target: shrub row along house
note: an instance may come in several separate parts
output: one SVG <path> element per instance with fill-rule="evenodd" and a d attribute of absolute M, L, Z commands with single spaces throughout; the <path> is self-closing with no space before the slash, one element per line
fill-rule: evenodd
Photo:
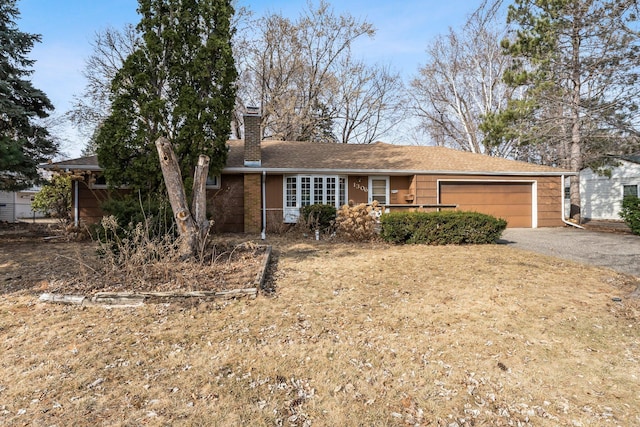
<path fill-rule="evenodd" d="M 260 115 L 250 114 L 245 117 L 245 140 L 230 140 L 228 161 L 220 176 L 209 179 L 207 189 L 207 209 L 213 219 L 215 232 L 239 232 L 254 233 L 275 231 L 296 222 L 302 206 L 321 203 L 334 205 L 338 208 L 347 203 L 369 203 L 376 200 L 388 210 L 422 209 L 426 210 L 455 209 L 481 212 L 506 219 L 509 227 L 550 227 L 564 225 L 563 194 L 565 176 L 575 175 L 569 171 L 440 147 L 422 146 L 406 146 L 378 143 L 369 145 L 327 144 L 260 139 Z M 98 222 L 101 217 L 100 203 L 109 196 L 109 189 L 100 179 L 101 169 L 95 156 L 48 164 L 49 169 L 70 171 L 84 178 L 75 180 L 73 190 L 74 219 L 76 224 Z"/>

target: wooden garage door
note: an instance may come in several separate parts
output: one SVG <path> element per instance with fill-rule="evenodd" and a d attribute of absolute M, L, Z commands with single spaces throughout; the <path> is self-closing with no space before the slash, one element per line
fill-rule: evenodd
<path fill-rule="evenodd" d="M 479 183 L 463 182 L 440 182 L 440 204 L 457 204 L 459 210 L 474 211 L 492 215 L 507 220 L 509 227 L 532 227 L 532 183 L 491 183 L 483 182 Z"/>

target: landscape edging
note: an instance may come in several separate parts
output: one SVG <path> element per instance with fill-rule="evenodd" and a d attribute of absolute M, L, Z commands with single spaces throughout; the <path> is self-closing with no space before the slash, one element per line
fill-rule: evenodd
<path fill-rule="evenodd" d="M 231 299 L 245 297 L 252 298 L 256 298 L 259 290 L 263 288 L 267 269 L 271 257 L 272 249 L 272 245 L 267 245 L 265 249 L 265 256 L 259 272 L 256 276 L 254 283 L 255 287 L 222 291 L 199 291 L 177 292 L 140 292 L 136 293 L 124 292 L 99 292 L 92 296 L 74 295 L 69 295 L 46 293 L 41 294 L 39 298 L 40 302 L 86 306 L 97 305 L 116 307 L 134 307 L 139 306 L 147 302 L 161 302 L 182 301 L 192 298 L 196 298 L 208 300 L 219 299 Z"/>

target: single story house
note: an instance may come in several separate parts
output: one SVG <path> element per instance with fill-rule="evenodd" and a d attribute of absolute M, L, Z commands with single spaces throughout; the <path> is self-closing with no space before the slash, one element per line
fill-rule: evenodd
<path fill-rule="evenodd" d="M 612 159 L 615 163 L 606 175 L 590 169 L 585 169 L 580 172 L 581 211 L 583 218 L 593 220 L 621 220 L 619 214 L 621 210 L 623 197 L 629 195 L 640 196 L 640 154 L 621 156 L 616 156 Z"/>
<path fill-rule="evenodd" d="M 388 210 L 434 210 L 449 208 L 482 212 L 506 219 L 509 227 L 554 227 L 564 225 L 564 178 L 575 174 L 565 170 L 440 147 L 422 146 L 405 146 L 382 143 L 367 145 L 343 144 L 328 144 L 260 139 L 260 115 L 250 114 L 245 117 L 245 140 L 231 140 L 228 144 L 230 149 L 227 163 L 221 175 L 208 181 L 208 211 L 213 216 L 215 232 L 239 232 L 256 233 L 273 231 L 297 221 L 301 206 L 319 203 L 334 205 L 338 208 L 347 203 L 369 203 L 376 200 Z M 100 201 L 108 197 L 109 190 L 100 179 L 100 167 L 95 156 L 59 162 L 47 167 L 75 171 L 86 178 L 74 181 L 74 217 L 76 222 L 96 222 L 101 218 Z"/>

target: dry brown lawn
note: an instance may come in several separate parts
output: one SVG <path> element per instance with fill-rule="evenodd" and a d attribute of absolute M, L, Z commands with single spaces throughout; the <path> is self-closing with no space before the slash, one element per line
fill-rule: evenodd
<path fill-rule="evenodd" d="M 71 259 L 88 256 L 87 243 L 45 243 L 0 237 L 0 425 L 66 426 L 71 425 L 206 425 L 363 426 L 414 425 L 453 426 L 498 425 L 575 426 L 640 425 L 640 312 L 638 301 L 626 297 L 638 284 L 639 279 L 502 246 L 429 247 L 331 243 L 289 238 L 271 240 L 275 256 L 272 280 L 276 293 L 255 299 L 193 304 L 152 304 L 124 309 L 54 305 L 38 302 L 38 294 L 56 279 L 58 284 L 85 274 L 81 263 Z"/>

